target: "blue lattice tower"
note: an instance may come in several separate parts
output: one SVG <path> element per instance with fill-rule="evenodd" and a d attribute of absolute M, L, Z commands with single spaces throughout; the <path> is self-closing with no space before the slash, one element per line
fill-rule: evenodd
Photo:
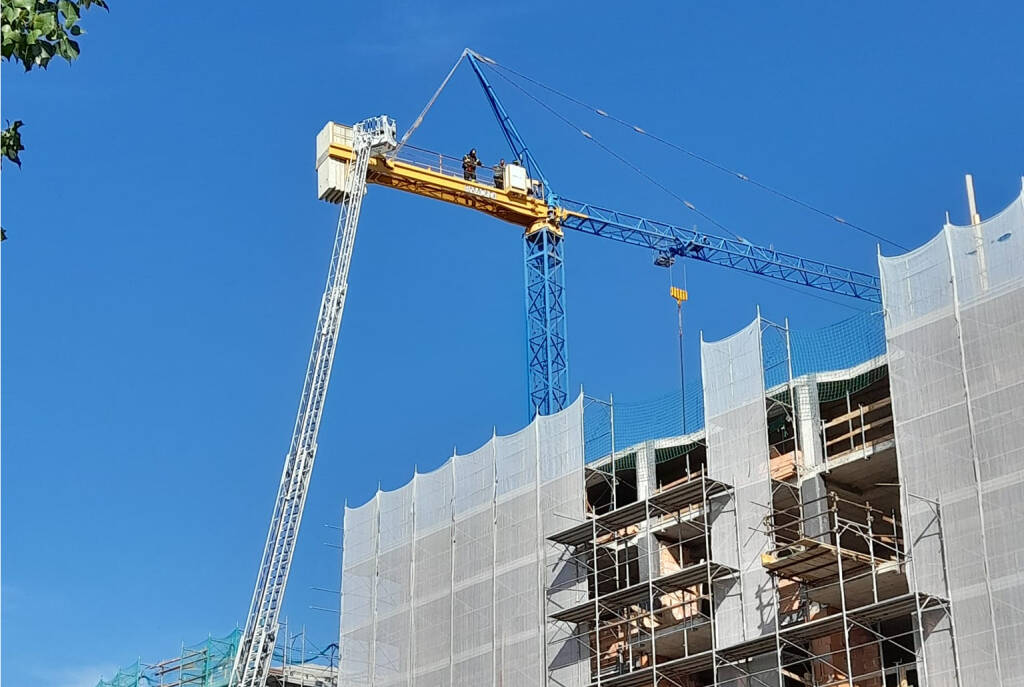
<path fill-rule="evenodd" d="M 558 230 L 546 226 L 525 234 L 524 244 L 525 293 L 526 299 L 529 413 L 549 414 L 566 408 L 568 397 L 568 372 L 567 368 L 563 240 Z"/>

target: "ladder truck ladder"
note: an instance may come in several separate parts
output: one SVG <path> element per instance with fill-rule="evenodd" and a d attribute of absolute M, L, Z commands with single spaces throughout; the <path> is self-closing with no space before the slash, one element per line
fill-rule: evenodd
<path fill-rule="evenodd" d="M 334 358 L 347 292 L 347 281 L 362 201 L 367 187 L 366 176 L 370 156 L 395 148 L 395 124 L 388 117 L 378 116 L 361 122 L 351 129 L 354 158 L 345 171 L 346 178 L 331 260 L 319 313 L 293 434 L 286 458 L 265 546 L 245 626 L 234 661 L 230 683 L 231 687 L 265 687 L 276 638 L 280 608 L 284 595 L 317 449 L 317 437 Z"/>

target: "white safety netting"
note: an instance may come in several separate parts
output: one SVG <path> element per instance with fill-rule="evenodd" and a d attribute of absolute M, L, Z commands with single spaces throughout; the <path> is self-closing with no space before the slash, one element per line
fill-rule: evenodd
<path fill-rule="evenodd" d="M 449 461 L 435 471 L 414 476 L 414 498 L 416 518 L 414 532 L 413 629 L 413 683 L 423 687 L 441 687 L 449 684 L 450 675 L 449 660 L 451 652 L 453 497 L 454 499 L 453 461 Z"/>
<path fill-rule="evenodd" d="M 378 526 L 377 571 L 374 600 L 374 618 L 375 622 L 373 654 L 374 658 L 373 685 L 396 685 L 405 684 L 410 664 L 411 634 L 412 543 L 413 521 L 413 485 L 410 483 L 392 492 L 381 492 L 378 496 Z"/>
<path fill-rule="evenodd" d="M 542 447 L 540 463 L 539 504 L 541 539 L 541 566 L 546 597 L 542 618 L 548 612 L 574 604 L 586 598 L 587 593 L 586 570 L 574 557 L 568 556 L 565 547 L 547 541 L 546 537 L 582 520 L 585 516 L 583 467 L 584 460 L 583 401 L 582 396 L 573 404 L 573 412 L 564 412 L 539 418 L 536 423 L 538 444 Z M 548 675 L 548 684 L 571 687 L 587 684 L 590 676 L 589 655 L 574 638 L 561 638 L 557 623 L 546 623 L 544 664 Z"/>
<path fill-rule="evenodd" d="M 772 503 L 768 468 L 768 443 L 761 336 L 762 321 L 758 318 L 732 336 L 717 342 L 701 342 L 702 371 L 707 432 L 709 476 L 733 486 L 734 494 L 726 500 L 720 498 L 714 503 L 711 533 L 711 560 L 738 569 L 740 577 L 716 584 L 714 590 L 716 646 L 722 648 L 775 631 L 774 590 L 770 577 L 762 565 L 760 556 L 768 548 L 768 538 L 762 527 L 766 504 Z M 770 685 L 777 681 L 777 676 L 766 680 Z"/>
<path fill-rule="evenodd" d="M 582 398 L 561 413 L 540 418 L 511 436 L 495 437 L 475 452 L 456 456 L 433 473 L 417 474 L 411 483 L 393 492 L 379 492 L 374 500 L 357 509 L 346 509 L 344 534 L 341 684 L 364 685 L 416 684 L 428 687 L 457 686 L 544 685 L 550 673 L 567 686 L 584 683 L 577 659 L 560 664 L 568 649 L 559 642 L 548 643 L 545 602 L 547 589 L 566 577 L 564 562 L 554 559 L 545 537 L 584 517 Z"/>
<path fill-rule="evenodd" d="M 1007 210 L 977 226 L 948 226 L 929 243 L 905 255 L 880 258 L 898 459 L 903 487 L 903 519 L 911 561 L 908 574 L 912 589 L 951 600 L 952 619 L 923 622 L 925 660 L 929 687 L 955 685 L 958 663 L 961 684 L 1014 685 L 1024 667 L 1024 530 L 1019 526 L 1024 519 L 1024 385 L 1024 193 Z"/>
<path fill-rule="evenodd" d="M 498 684 L 543 685 L 544 675 L 540 669 L 542 663 L 540 654 L 543 626 L 537 621 L 542 615 L 542 583 L 540 577 L 540 557 L 542 549 L 538 522 L 539 498 L 537 483 L 539 449 L 535 422 L 517 433 L 495 438 L 495 451 L 501 458 L 497 464 L 497 485 L 495 510 L 496 534 L 494 581 L 494 612 L 499 621 L 495 626 L 493 642 Z"/>
<path fill-rule="evenodd" d="M 469 454 L 455 457 L 455 520 L 453 588 L 452 669 L 452 684 L 462 686 L 489 683 L 493 672 L 493 591 L 495 462 L 493 438 L 488 444 Z"/>
<path fill-rule="evenodd" d="M 344 557 L 342 579 L 342 610 L 340 631 L 341 669 L 340 678 L 342 684 L 358 687 L 370 685 L 372 659 L 374 581 L 376 576 L 377 502 L 376 498 L 357 508 L 346 508 L 344 513 L 343 542 Z"/>

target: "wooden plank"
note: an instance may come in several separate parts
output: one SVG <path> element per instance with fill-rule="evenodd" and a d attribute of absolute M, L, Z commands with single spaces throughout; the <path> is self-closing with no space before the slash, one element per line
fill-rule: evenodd
<path fill-rule="evenodd" d="M 859 436 L 862 432 L 866 434 L 869 430 L 891 424 L 894 419 L 890 416 L 857 427 L 846 433 L 827 440 L 828 445 L 847 440 L 852 437 Z"/>
<path fill-rule="evenodd" d="M 860 416 L 861 412 L 861 407 L 857 408 L 830 420 L 823 425 L 827 429 Z M 891 397 L 887 397 L 863 407 L 863 412 L 866 414 L 892 404 L 891 403 Z"/>

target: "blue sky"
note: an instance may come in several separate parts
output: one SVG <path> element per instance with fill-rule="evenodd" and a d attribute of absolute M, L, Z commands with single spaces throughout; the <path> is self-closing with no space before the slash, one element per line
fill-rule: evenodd
<path fill-rule="evenodd" d="M 157 3 L 111 1 L 111 12 L 89 12 L 79 62 L 25 75 L 4 64 L 2 118 L 26 120 L 24 167 L 3 166 L 3 337 L 2 670 L 9 684 L 79 687 L 138 657 L 154 662 L 209 634 L 224 634 L 243 622 L 301 383 L 337 211 L 315 199 L 313 137 L 327 119 L 347 122 L 386 112 L 405 130 L 465 45 L 649 129 L 909 246 L 935 234 L 947 209 L 959 223 L 966 219 L 962 174 L 973 171 L 983 216 L 1003 208 L 1019 191 L 1024 152 L 1019 3 L 720 3 L 632 4 L 601 11 L 600 3 L 408 4 Z M 309 606 L 337 606 L 337 598 L 310 587 L 339 588 L 335 529 L 343 502 L 363 503 L 379 485 L 392 489 L 448 457 L 525 423 L 521 240 L 517 229 L 454 207 L 373 187 L 364 204 L 338 358 L 285 613 L 323 644 L 335 639 L 337 616 Z M 571 386 L 640 401 L 676 389 L 675 314 L 666 276 L 643 250 L 572 235 L 566 243 Z M 875 242 L 552 100 L 557 106 L 665 184 L 749 240 L 875 273 Z M 559 193 L 688 225 L 700 221 L 674 199 L 625 168 L 497 79 L 496 86 Z M 697 365 L 697 329 L 716 339 L 749 322 L 758 303 L 767 316 L 812 328 L 850 316 L 866 305 L 825 301 L 742 274 L 697 263 L 688 269 L 687 365 Z M 475 145 L 486 162 L 508 154 L 470 71 L 462 69 L 412 141 L 457 155 Z"/>

